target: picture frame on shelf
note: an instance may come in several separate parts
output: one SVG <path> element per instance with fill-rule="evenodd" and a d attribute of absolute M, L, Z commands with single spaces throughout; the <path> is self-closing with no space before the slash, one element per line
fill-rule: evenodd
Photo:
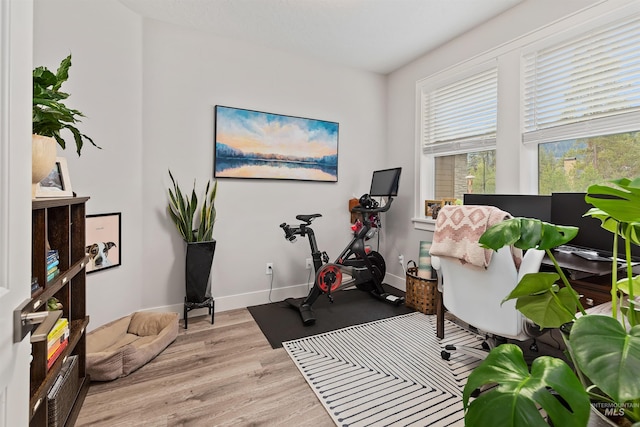
<path fill-rule="evenodd" d="M 86 251 L 89 255 L 90 259 L 86 269 L 87 274 L 119 266 L 121 265 L 121 213 L 106 213 L 98 214 L 86 215 Z"/>
<path fill-rule="evenodd" d="M 214 113 L 214 178 L 238 178 L 338 182 L 338 146 L 339 124 L 335 122 L 216 105 Z"/>
<path fill-rule="evenodd" d="M 66 160 L 64 157 L 57 157 L 53 168 L 47 177 L 46 177 L 36 186 L 36 198 L 56 198 L 73 197 L 73 194 L 70 177 Z"/>
<path fill-rule="evenodd" d="M 432 219 L 436 219 L 439 211 L 442 207 L 443 205 L 443 201 L 441 200 L 425 200 L 425 216 L 427 217 L 431 217 Z"/>

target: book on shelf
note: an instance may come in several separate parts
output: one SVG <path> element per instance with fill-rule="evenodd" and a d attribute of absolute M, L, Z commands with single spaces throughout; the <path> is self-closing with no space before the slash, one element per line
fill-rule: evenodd
<path fill-rule="evenodd" d="M 53 327 L 49 332 L 47 336 L 48 341 L 55 337 L 59 336 L 60 332 L 66 330 L 64 329 L 69 329 L 69 323 L 67 318 L 59 318 L 56 322 Z"/>
<path fill-rule="evenodd" d="M 69 337 L 69 333 L 70 332 L 66 331 L 61 336 L 54 340 L 48 343 L 47 358 L 47 360 L 51 359 L 53 356 L 58 350 L 60 346 L 65 345 L 65 342 L 68 342 Z"/>
<path fill-rule="evenodd" d="M 47 342 L 48 350 L 48 355 L 50 355 L 54 352 L 56 347 L 66 339 L 70 336 L 70 331 L 68 327 L 65 327 L 57 333 L 49 338 Z"/>
<path fill-rule="evenodd" d="M 47 279 L 46 277 L 47 282 L 48 282 L 55 278 L 59 273 L 59 272 L 56 267 L 56 270 L 49 274 L 47 274 Z"/>
<path fill-rule="evenodd" d="M 59 260 L 59 254 L 57 250 L 49 250 L 47 253 L 47 258 L 46 260 L 47 264 L 56 260 Z"/>
<path fill-rule="evenodd" d="M 62 329 L 54 335 L 50 336 L 47 341 L 48 343 L 48 348 L 50 348 L 57 342 L 61 342 L 66 337 L 68 337 L 69 333 L 69 327 L 64 327 L 66 328 Z"/>
<path fill-rule="evenodd" d="M 47 274 L 48 276 L 53 273 L 59 271 L 58 267 L 56 266 L 52 266 L 54 267 L 49 267 L 47 270 Z"/>
<path fill-rule="evenodd" d="M 59 262 L 59 259 L 57 259 L 51 262 L 47 262 L 47 270 L 50 270 L 55 267 L 58 266 Z"/>
<path fill-rule="evenodd" d="M 50 369 L 51 367 L 62 353 L 63 353 L 66 348 L 68 344 L 68 339 L 67 339 L 59 345 L 54 353 L 47 361 L 47 369 Z"/>
<path fill-rule="evenodd" d="M 31 282 L 31 292 L 32 294 L 41 289 L 41 287 L 40 285 L 37 277 L 32 277 Z"/>

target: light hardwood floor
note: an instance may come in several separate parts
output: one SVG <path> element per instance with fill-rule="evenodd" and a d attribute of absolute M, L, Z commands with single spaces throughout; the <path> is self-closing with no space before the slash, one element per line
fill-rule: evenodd
<path fill-rule="evenodd" d="M 273 350 L 246 308 L 215 314 L 215 324 L 211 325 L 209 316 L 189 318 L 189 327 L 186 331 L 181 324 L 178 337 L 170 346 L 148 364 L 126 377 L 109 382 L 93 382 L 80 412 L 76 426 L 274 426 L 334 426 L 333 422 L 283 348 Z"/>

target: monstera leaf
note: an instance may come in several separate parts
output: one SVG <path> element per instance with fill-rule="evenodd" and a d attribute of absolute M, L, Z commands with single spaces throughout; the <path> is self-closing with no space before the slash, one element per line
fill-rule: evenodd
<path fill-rule="evenodd" d="M 585 426 L 589 417 L 590 409 L 589 397 L 576 376 L 568 365 L 559 359 L 547 356 L 538 357 L 533 361 L 530 372 L 524 359 L 522 350 L 514 344 L 504 344 L 493 349 L 488 356 L 472 373 L 469 377 L 463 393 L 463 402 L 465 409 L 465 426 L 470 427 L 500 426 L 504 427 L 527 426 L 548 426 L 536 405 L 543 408 L 556 426 L 570 427 Z M 469 403 L 471 393 L 481 386 L 496 383 L 496 387 L 484 393 Z M 562 404 L 552 391 L 556 393 L 567 405 Z"/>
<path fill-rule="evenodd" d="M 582 372 L 600 389 L 616 402 L 625 402 L 636 399 L 640 399 L 640 382 L 637 377 L 640 370 L 640 325 L 634 326 L 628 333 L 618 320 L 608 316 L 598 315 L 588 315 L 577 319 L 571 330 L 569 340 L 574 360 Z"/>
<path fill-rule="evenodd" d="M 549 272 L 527 273 L 512 291 L 502 302 L 516 298 L 516 308 L 524 315 L 542 328 L 557 328 L 574 319 L 577 306 L 575 292 L 569 288 L 560 288 L 556 283 L 560 277 L 558 274 Z"/>
<path fill-rule="evenodd" d="M 631 180 L 625 178 L 617 180 L 611 181 L 611 185 L 598 184 L 589 186 L 585 198 L 586 202 L 603 211 L 609 216 L 619 222 L 628 223 L 640 222 L 640 177 L 633 180 Z"/>
<path fill-rule="evenodd" d="M 514 289 L 502 302 L 517 298 L 516 307 L 525 316 L 543 328 L 552 328 L 557 327 L 574 319 L 574 314 L 579 303 L 576 293 L 571 289 L 563 272 L 558 268 L 558 273 L 537 273 L 525 275 Z M 551 249 L 560 245 L 568 243 L 577 235 L 578 227 L 560 226 L 529 218 L 513 218 L 501 222 L 491 227 L 480 237 L 479 242 L 484 248 L 497 250 L 505 246 L 512 245 L 524 250 L 535 249 L 545 250 L 550 257 L 552 257 Z M 561 289 L 556 284 L 560 279 L 567 287 Z"/>
<path fill-rule="evenodd" d="M 512 218 L 501 222 L 491 227 L 480 237 L 479 242 L 484 248 L 497 250 L 503 247 L 512 245 L 518 248 L 525 250 L 534 248 L 542 250 L 549 250 L 553 248 L 567 243 L 577 235 L 578 231 L 578 227 L 566 226 L 561 226 L 547 223 L 537 219 L 527 218 Z"/>

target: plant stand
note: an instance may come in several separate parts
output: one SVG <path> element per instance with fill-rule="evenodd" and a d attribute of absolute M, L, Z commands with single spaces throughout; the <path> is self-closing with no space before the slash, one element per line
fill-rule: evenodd
<path fill-rule="evenodd" d="M 214 323 L 214 300 L 212 296 L 207 295 L 207 290 L 216 244 L 215 240 L 201 242 L 191 242 L 187 244 L 185 273 L 186 295 L 184 301 L 184 321 L 186 330 L 188 323 L 188 312 L 194 309 L 207 307 L 212 318 L 211 322 Z"/>
<path fill-rule="evenodd" d="M 188 327 L 188 312 L 194 309 L 203 308 L 207 307 L 211 316 L 211 323 L 214 324 L 214 312 L 215 314 L 214 308 L 215 302 L 213 297 L 208 297 L 205 301 L 198 303 L 192 302 L 188 302 L 185 296 L 184 309 L 184 328 L 187 329 Z"/>

